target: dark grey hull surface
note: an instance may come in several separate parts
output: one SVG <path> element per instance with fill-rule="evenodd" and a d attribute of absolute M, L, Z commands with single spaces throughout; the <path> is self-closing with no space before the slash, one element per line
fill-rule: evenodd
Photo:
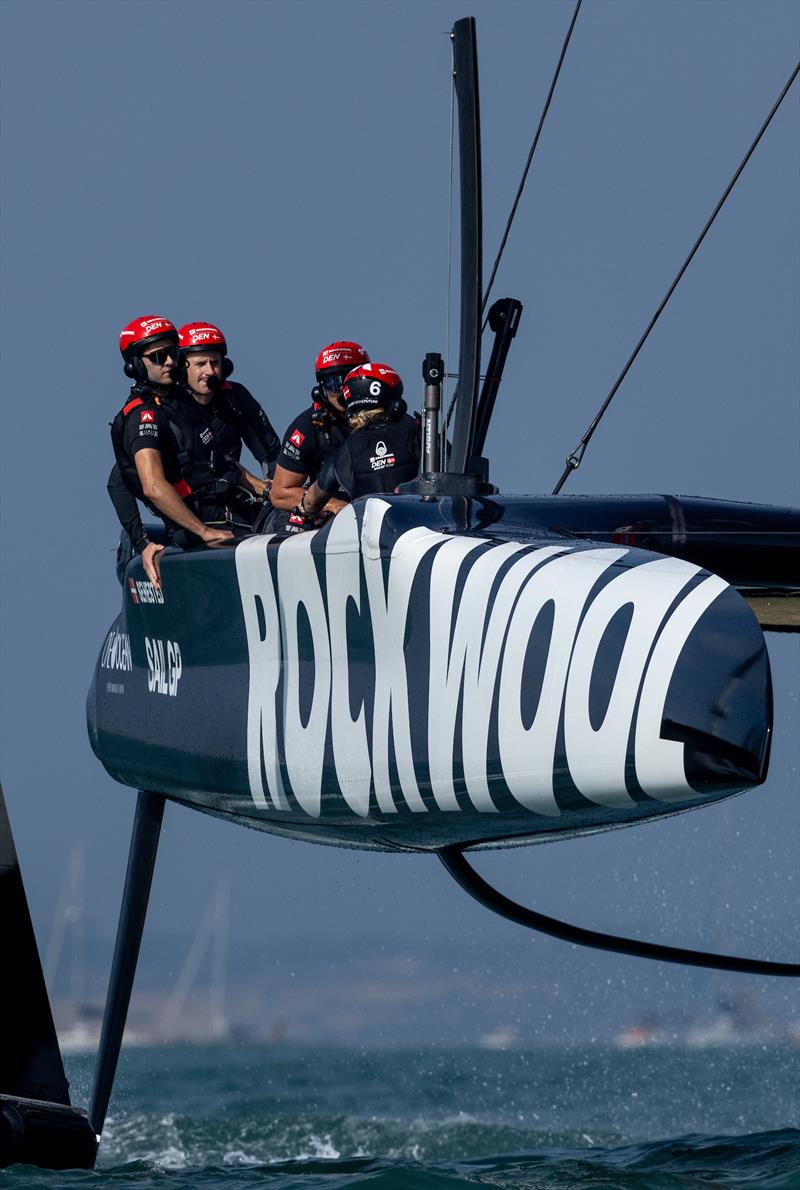
<path fill-rule="evenodd" d="M 439 499 L 398 496 L 358 501 L 318 532 L 287 538 L 252 537 L 233 549 L 169 554 L 163 562 L 163 593 L 153 591 L 135 560 L 125 575 L 122 610 L 103 644 L 87 704 L 91 746 L 114 779 L 265 830 L 340 845 L 396 850 L 530 841 L 615 827 L 705 804 L 760 783 L 766 776 L 771 726 L 770 674 L 763 633 L 738 590 L 767 592 L 791 605 L 799 519 L 789 510 L 668 497 Z"/>

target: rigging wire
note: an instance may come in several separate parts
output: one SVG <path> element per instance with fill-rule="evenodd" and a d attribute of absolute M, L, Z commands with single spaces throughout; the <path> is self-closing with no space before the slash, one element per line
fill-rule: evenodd
<path fill-rule="evenodd" d="M 543 127 L 553 96 L 557 82 L 582 2 L 582 0 L 577 0 L 570 24 L 567 32 L 534 137 L 494 263 L 482 304 L 481 313 L 485 312 L 488 301 L 498 268 L 522 194 Z M 488 318 L 483 321 L 482 332 L 486 327 Z"/>
<path fill-rule="evenodd" d="M 800 71 L 800 62 L 795 67 L 767 117 L 745 155 L 668 290 L 606 398 L 585 433 L 571 453 L 567 456 L 565 468 L 552 492 L 557 495 L 572 472 L 580 466 L 587 447 L 602 418 L 645 342 L 709 230 L 794 81 Z"/>

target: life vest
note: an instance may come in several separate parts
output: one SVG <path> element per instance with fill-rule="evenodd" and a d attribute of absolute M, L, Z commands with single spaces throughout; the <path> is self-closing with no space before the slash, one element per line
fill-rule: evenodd
<path fill-rule="evenodd" d="M 420 437 L 419 422 L 408 416 L 402 416 L 399 421 L 383 421 L 371 424 L 351 434 L 343 448 L 350 455 L 353 471 L 353 490 L 349 493 L 352 499 L 373 493 L 390 492 L 399 484 L 414 479 L 418 473 L 420 453 Z"/>
<path fill-rule="evenodd" d="M 166 477 L 179 495 L 195 504 L 211 497 L 220 497 L 232 489 L 238 479 L 239 471 L 224 458 L 216 459 L 212 449 L 207 460 L 202 457 L 208 447 L 208 430 L 216 435 L 215 424 L 218 418 L 207 419 L 188 401 L 155 394 L 149 387 L 137 385 L 131 390 L 131 398 L 115 417 L 111 425 L 111 436 L 115 457 L 125 483 L 137 498 L 145 501 L 135 461 L 125 453 L 124 442 L 125 419 L 135 410 L 146 406 L 160 409 L 166 417 L 172 436 L 172 450 L 177 475 L 167 473 L 173 470 L 168 456 L 165 467 Z"/>
<path fill-rule="evenodd" d="M 235 424 L 241 438 L 259 463 L 273 467 L 281 448 L 281 442 L 260 404 L 244 386 L 225 380 L 220 387 L 220 394 L 233 415 Z"/>

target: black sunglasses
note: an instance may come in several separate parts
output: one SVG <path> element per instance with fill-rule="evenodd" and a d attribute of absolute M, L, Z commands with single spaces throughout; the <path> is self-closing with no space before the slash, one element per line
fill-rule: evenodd
<path fill-rule="evenodd" d="M 321 382 L 323 389 L 327 392 L 333 394 L 342 389 L 346 373 L 336 373 L 323 376 Z"/>
<path fill-rule="evenodd" d="M 148 353 L 142 353 L 142 357 L 148 360 L 156 366 L 161 366 L 166 363 L 168 359 L 172 359 L 173 362 L 177 362 L 178 356 L 178 349 L 170 346 L 162 349 L 157 349 Z"/>

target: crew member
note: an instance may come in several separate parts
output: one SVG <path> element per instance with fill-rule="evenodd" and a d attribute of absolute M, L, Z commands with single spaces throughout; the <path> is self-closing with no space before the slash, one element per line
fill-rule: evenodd
<path fill-rule="evenodd" d="M 220 545 L 234 536 L 227 528 L 206 525 L 185 500 L 197 488 L 224 480 L 207 465 L 198 472 L 187 448 L 190 438 L 185 410 L 190 398 L 180 395 L 173 381 L 178 362 L 178 333 L 173 323 L 161 316 L 150 315 L 135 319 L 122 330 L 119 341 L 126 375 L 134 381 L 128 401 L 112 424 L 112 441 L 117 461 L 109 477 L 108 490 L 120 520 L 135 550 L 140 551 L 150 581 L 158 582 L 156 556 L 164 546 L 147 540 L 135 501 L 140 498 L 156 515 L 163 517 L 170 535 L 182 530 L 209 545 Z M 197 483 L 196 471 L 202 482 Z"/>
<path fill-rule="evenodd" d="M 275 512 L 269 517 L 264 527 L 265 531 L 278 531 L 286 527 L 291 511 L 300 503 L 306 483 L 316 479 L 324 462 L 335 454 L 350 432 L 344 412 L 342 389 L 345 376 L 355 367 L 369 362 L 369 355 L 363 347 L 353 341 L 337 341 L 326 346 L 318 354 L 315 364 L 317 384 L 312 391 L 312 404 L 294 418 L 285 434 L 275 470 L 270 497 Z M 343 506 L 344 502 L 334 494 L 326 503 L 326 511 L 333 513 Z"/>
<path fill-rule="evenodd" d="M 199 406 L 215 431 L 214 450 L 229 460 L 239 464 L 243 441 L 262 468 L 262 479 L 241 468 L 243 478 L 251 490 L 263 497 L 269 490 L 269 480 L 281 448 L 281 442 L 261 406 L 244 385 L 229 380 L 234 365 L 228 356 L 226 339 L 219 328 L 209 323 L 196 322 L 183 325 L 179 330 L 180 366 L 179 380 Z"/>
<path fill-rule="evenodd" d="M 420 426 L 418 420 L 408 415 L 400 376 L 388 364 L 366 363 L 350 372 L 344 382 L 343 397 L 350 433 L 335 455 L 324 463 L 316 480 L 301 499 L 294 517 L 315 518 L 334 492 L 344 492 L 350 500 L 374 493 L 394 491 L 398 484 L 414 479 L 419 471 L 420 449 Z"/>

